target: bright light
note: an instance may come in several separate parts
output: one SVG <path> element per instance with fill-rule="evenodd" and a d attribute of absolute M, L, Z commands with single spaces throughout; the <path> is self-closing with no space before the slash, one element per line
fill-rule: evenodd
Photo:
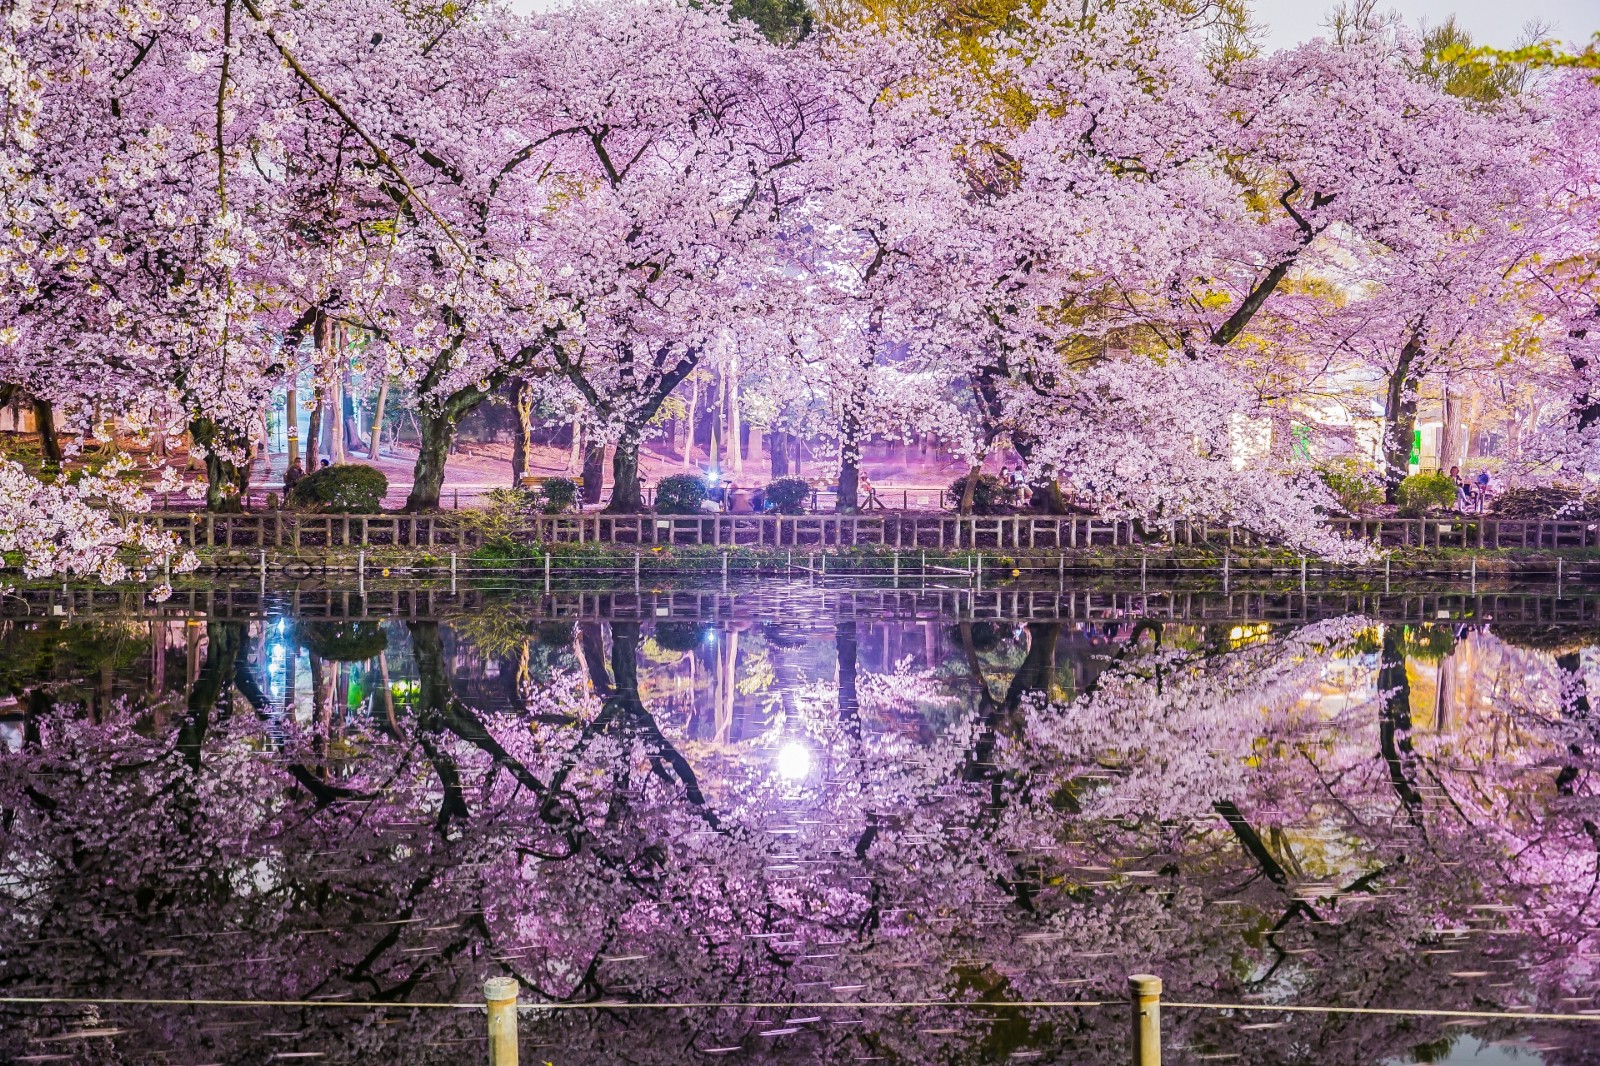
<path fill-rule="evenodd" d="M 810 775 L 812 758 L 809 750 L 804 744 L 797 742 L 790 742 L 783 745 L 779 750 L 776 757 L 776 768 L 779 775 L 787 780 L 800 780 Z"/>

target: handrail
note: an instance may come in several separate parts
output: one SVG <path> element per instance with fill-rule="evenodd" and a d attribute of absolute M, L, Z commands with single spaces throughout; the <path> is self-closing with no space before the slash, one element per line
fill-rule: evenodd
<path fill-rule="evenodd" d="M 628 546 L 696 545 L 722 547 L 827 548 L 872 545 L 896 549 L 1053 551 L 1108 547 L 1270 548 L 1267 539 L 1232 524 L 1185 520 L 1156 524 L 1081 515 L 1058 516 L 1027 514 L 981 516 L 920 512 L 876 512 L 860 514 L 710 514 L 682 515 L 579 513 L 528 516 L 518 538 L 529 544 L 594 543 Z M 476 526 L 466 515 L 448 512 L 347 515 L 270 511 L 245 514 L 194 513 L 145 515 L 141 520 L 174 534 L 187 547 L 218 549 L 246 548 L 299 550 L 340 547 L 476 548 L 482 540 Z M 1433 518 L 1339 518 L 1328 521 L 1335 533 L 1382 547 L 1479 550 L 1520 549 L 1576 549 L 1600 547 L 1600 524 L 1581 520 L 1488 518 L 1473 515 Z"/>

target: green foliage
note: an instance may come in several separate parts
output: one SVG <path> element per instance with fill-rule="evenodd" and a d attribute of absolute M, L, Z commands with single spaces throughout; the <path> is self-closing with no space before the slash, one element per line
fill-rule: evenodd
<path fill-rule="evenodd" d="M 999 514 L 1006 509 L 1009 495 L 1009 490 L 1003 479 L 995 475 L 979 474 L 974 488 L 972 513 L 979 515 Z M 968 477 L 963 475 L 952 482 L 947 490 L 947 499 L 951 510 L 958 510 L 966 488 Z"/>
<path fill-rule="evenodd" d="M 780 514 L 797 515 L 805 513 L 811 494 L 811 486 L 802 478 L 790 477 L 773 480 L 763 489 L 768 508 Z"/>
<path fill-rule="evenodd" d="M 1430 664 L 1436 665 L 1453 652 L 1455 647 L 1455 636 L 1453 627 L 1426 624 L 1419 626 L 1404 627 L 1401 643 L 1401 649 L 1407 658 Z"/>
<path fill-rule="evenodd" d="M 656 511 L 662 514 L 674 514 L 685 515 L 701 513 L 703 504 L 707 497 L 707 486 L 702 478 L 689 474 L 675 474 L 662 479 L 656 492 Z"/>
<path fill-rule="evenodd" d="M 539 505 L 539 495 L 536 491 L 520 488 L 497 488 L 484 493 L 482 497 L 489 509 L 517 513 L 531 511 Z"/>
<path fill-rule="evenodd" d="M 1420 517 L 1433 510 L 1450 508 L 1455 504 L 1457 497 L 1457 485 L 1448 475 L 1435 472 L 1421 472 L 1407 477 L 1401 481 L 1395 493 L 1400 515 L 1406 517 Z"/>
<path fill-rule="evenodd" d="M 805 0 L 731 0 L 727 9 L 731 19 L 751 22 L 769 41 L 782 44 L 792 44 L 804 39 L 812 30 L 813 16 Z"/>
<path fill-rule="evenodd" d="M 692 651 L 701 644 L 711 627 L 703 623 L 684 621 L 661 621 L 656 624 L 652 635 L 658 646 L 665 650 L 681 652 Z"/>
<path fill-rule="evenodd" d="M 379 512 L 388 488 L 387 478 L 379 469 L 361 464 L 338 464 L 312 472 L 298 482 L 290 496 L 293 503 L 319 512 L 372 514 Z"/>
<path fill-rule="evenodd" d="M 374 658 L 387 649 L 387 633 L 379 623 L 372 621 L 348 621 L 344 622 L 303 622 L 298 627 L 298 642 L 312 654 L 325 661 L 350 662 L 362 662 Z"/>
<path fill-rule="evenodd" d="M 464 529 L 476 534 L 481 546 L 473 553 L 474 560 L 485 564 L 501 566 L 515 564 L 537 551 L 525 542 L 528 514 L 539 506 L 538 493 L 518 488 L 494 489 L 484 495 L 484 506 L 458 513 L 457 520 Z"/>
<path fill-rule="evenodd" d="M 564 477 L 548 477 L 543 480 L 539 488 L 540 508 L 545 514 L 560 514 L 571 510 L 576 506 L 578 499 L 578 486 L 576 482 Z"/>
<path fill-rule="evenodd" d="M 1318 476 L 1333 494 L 1341 508 L 1349 514 L 1358 515 L 1383 502 L 1383 492 L 1380 484 L 1354 461 L 1347 460 L 1319 469 Z"/>

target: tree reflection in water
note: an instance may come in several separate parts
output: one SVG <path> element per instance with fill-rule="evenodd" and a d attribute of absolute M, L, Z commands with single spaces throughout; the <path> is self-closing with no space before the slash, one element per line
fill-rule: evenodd
<path fill-rule="evenodd" d="M 539 1062 L 681 1062 L 709 1055 L 765 1061 L 1124 1063 L 1126 1022 L 1121 1006 L 887 1010 L 812 1003 L 939 1001 L 991 1003 L 1120 999 L 1128 972 L 1157 971 L 1170 999 L 1573 1013 L 1593 1006 L 1597 859 L 1590 635 L 1383 624 L 1356 616 L 1299 627 L 769 617 L 750 624 L 551 621 L 510 602 L 469 617 L 335 629 L 308 622 L 9 622 L 4 645 L 8 752 L 0 760 L 0 984 L 5 995 L 407 1002 L 476 1001 L 484 976 L 513 974 L 530 1000 L 791 1004 L 720 1009 L 562 1012 L 524 1017 Z M 466 1012 L 54 1005 L 8 1008 L 0 1054 L 8 1062 L 68 1049 L 92 1062 L 263 1062 L 275 1055 L 320 1052 L 323 1061 L 454 1064 L 479 1056 L 481 1018 Z M 1266 1015 L 1171 1009 L 1166 1037 L 1174 1061 L 1367 1064 L 1444 1060 L 1458 1040 L 1524 1042 L 1551 1064 L 1600 1061 L 1600 1032 L 1577 1025 L 1460 1024 L 1367 1015 Z"/>

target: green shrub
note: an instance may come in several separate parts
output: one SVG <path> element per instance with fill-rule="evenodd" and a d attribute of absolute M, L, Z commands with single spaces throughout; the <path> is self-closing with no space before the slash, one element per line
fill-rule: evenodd
<path fill-rule="evenodd" d="M 1341 509 L 1352 515 L 1360 515 L 1368 509 L 1383 503 L 1383 491 L 1380 483 L 1353 461 L 1347 460 L 1318 470 L 1318 476 L 1334 496 Z"/>
<path fill-rule="evenodd" d="M 769 509 L 779 514 L 796 515 L 805 513 L 812 491 L 808 482 L 801 478 L 787 477 L 772 481 L 764 489 L 765 500 Z"/>
<path fill-rule="evenodd" d="M 339 464 L 320 469 L 305 476 L 296 484 L 292 494 L 292 501 L 300 506 L 322 512 L 371 514 L 379 511 L 388 489 L 387 477 L 377 468 L 360 464 Z"/>
<path fill-rule="evenodd" d="M 496 488 L 484 493 L 482 499 L 486 506 L 510 512 L 529 512 L 539 506 L 540 499 L 538 493 L 532 490 L 521 488 Z"/>
<path fill-rule="evenodd" d="M 579 493 L 578 484 L 574 481 L 564 477 L 549 477 L 544 479 L 540 487 L 540 509 L 546 514 L 559 514 L 572 510 L 577 504 Z"/>
<path fill-rule="evenodd" d="M 312 654 L 325 661 L 346 662 L 363 662 L 376 657 L 387 649 L 387 633 L 379 623 L 371 621 L 349 621 L 345 622 L 302 622 L 298 628 L 299 643 Z"/>
<path fill-rule="evenodd" d="M 1008 505 L 1010 493 L 1005 481 L 996 475 L 979 474 L 973 496 L 973 514 L 986 515 L 1001 513 Z M 946 493 L 950 509 L 959 510 L 968 480 L 967 474 L 952 481 Z"/>
<path fill-rule="evenodd" d="M 1452 508 L 1457 501 L 1457 485 L 1448 475 L 1436 472 L 1423 472 L 1408 476 L 1400 482 L 1396 492 L 1399 515 L 1406 517 L 1420 517 L 1432 510 Z"/>
<path fill-rule="evenodd" d="M 657 512 L 664 514 L 699 514 L 707 497 L 707 486 L 702 478 L 689 474 L 675 474 L 662 479 L 657 489 L 655 506 Z"/>

